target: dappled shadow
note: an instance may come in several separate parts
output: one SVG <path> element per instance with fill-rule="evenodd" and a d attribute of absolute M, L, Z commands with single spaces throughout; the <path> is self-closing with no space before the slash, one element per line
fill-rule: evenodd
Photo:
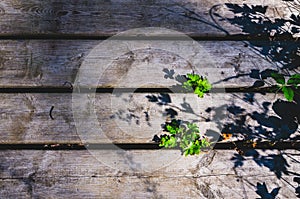
<path fill-rule="evenodd" d="M 248 42 L 249 46 L 267 58 L 272 64 L 271 68 L 260 71 L 253 68 L 249 74 L 244 74 L 256 80 L 252 87 L 260 87 L 265 85 L 265 81 L 274 72 L 279 71 L 289 76 L 291 69 L 299 68 L 300 58 L 299 54 L 300 50 L 300 41 L 294 36 L 300 32 L 300 16 L 299 18 L 300 5 L 295 5 L 299 7 L 294 7 L 294 14 L 291 14 L 289 18 L 269 18 L 267 14 L 268 6 L 243 4 L 243 5 L 228 3 L 224 6 L 234 15 L 231 17 L 225 17 L 218 13 L 216 8 L 212 8 L 212 16 L 216 17 L 221 21 L 226 21 L 233 25 L 239 27 L 242 32 L 251 38 Z M 273 141 L 288 140 L 297 140 L 298 136 L 291 138 L 291 135 L 297 131 L 300 112 L 299 97 L 295 97 L 294 102 L 289 102 L 278 99 L 272 106 L 270 102 L 265 102 L 261 105 L 265 111 L 261 112 L 254 111 L 249 113 L 241 107 L 234 105 L 228 108 L 229 113 L 235 118 L 233 122 L 224 125 L 224 133 L 230 133 L 243 135 L 244 139 L 258 139 L 256 140 L 267 139 Z M 257 122 L 258 126 L 246 125 L 246 119 L 250 117 L 253 120 Z M 267 115 L 269 107 L 277 114 L 275 115 Z M 247 99 L 249 103 L 253 103 L 253 98 L 248 94 Z M 227 81 L 233 78 L 238 78 L 241 76 L 227 77 L 222 81 Z"/>
<path fill-rule="evenodd" d="M 257 183 L 256 189 L 257 188 L 256 192 L 261 198 L 262 199 L 275 199 L 279 192 L 280 188 L 281 187 L 275 188 L 269 193 L 269 192 L 265 183 L 261 184 L 262 183 Z"/>
<path fill-rule="evenodd" d="M 300 103 L 299 96 L 295 95 L 294 101 L 290 102 L 284 100 L 278 99 L 274 102 L 258 100 L 258 94 L 252 93 L 246 93 L 242 95 L 234 94 L 227 94 L 233 96 L 234 100 L 228 104 L 222 106 L 208 107 L 205 111 L 210 117 L 205 118 L 204 122 L 216 122 L 216 123 L 222 134 L 230 134 L 234 138 L 242 139 L 246 143 L 249 141 L 253 142 L 253 149 L 249 149 L 249 144 L 247 147 L 242 144 L 236 146 L 237 153 L 231 159 L 234 163 L 234 167 L 242 167 L 247 160 L 253 160 L 258 166 L 268 168 L 270 172 L 273 172 L 278 179 L 282 179 L 283 175 L 300 175 L 294 171 L 290 171 L 291 166 L 284 151 L 276 150 L 268 150 L 263 153 L 255 148 L 255 143 L 262 141 L 269 141 L 270 147 L 274 144 L 281 141 L 294 141 L 299 138 L 293 135 L 297 132 L 299 123 L 300 113 Z M 262 198 L 276 198 L 279 192 L 280 186 L 269 191 L 265 183 L 262 184 L 258 183 L 256 193 Z M 160 106 L 168 104 L 172 101 L 170 95 L 166 94 L 159 94 L 147 96 L 148 100 L 155 103 Z M 166 110 L 168 116 L 175 119 L 179 111 L 186 111 L 192 113 L 190 106 L 182 103 L 180 108 L 174 110 L 170 109 Z M 165 70 L 165 77 L 176 81 L 175 71 Z M 221 115 L 225 109 L 227 112 L 227 121 L 218 121 L 220 113 Z M 268 76 L 272 70 L 268 70 L 261 72 L 257 71 L 253 71 L 252 77 L 257 72 L 263 76 Z M 249 103 L 249 106 L 238 105 L 237 101 L 242 101 L 244 105 Z M 219 134 L 212 130 L 206 134 Z M 222 136 L 218 138 L 220 141 L 226 138 Z M 177 82 L 177 86 L 181 86 L 182 82 Z M 154 140 L 158 141 L 159 137 L 155 136 Z M 300 189 L 295 187 L 295 192 Z M 178 79 L 184 79 L 184 75 L 183 77 Z"/>
<path fill-rule="evenodd" d="M 256 164 L 260 166 L 267 167 L 270 171 L 275 173 L 276 177 L 279 179 L 281 178 L 283 174 L 289 175 L 290 173 L 287 168 L 291 166 L 287 163 L 287 161 L 283 156 L 282 154 L 274 154 L 262 155 L 255 149 L 248 149 L 246 150 L 245 150 L 243 155 L 238 154 L 236 153 L 232 159 L 234 162 L 235 167 L 240 167 L 244 165 L 244 161 L 246 161 L 245 157 L 250 158 L 255 161 Z"/>
<path fill-rule="evenodd" d="M 292 180 L 297 183 L 298 183 L 298 185 L 295 189 L 295 192 L 298 198 L 300 198 L 300 177 L 296 177 Z"/>
<path fill-rule="evenodd" d="M 218 127 L 223 130 L 222 131 L 223 134 L 230 134 L 234 137 L 238 137 L 244 140 L 251 140 L 260 141 L 267 140 L 271 142 L 274 142 L 286 140 L 295 140 L 296 137 L 292 137 L 297 131 L 300 119 L 300 103 L 298 103 L 298 96 L 295 97 L 295 102 L 289 102 L 279 99 L 277 99 L 272 105 L 269 101 L 260 102 L 255 99 L 255 94 L 246 93 L 240 100 L 250 104 L 247 111 L 246 107 L 242 107 L 233 103 L 229 104 L 227 108 L 228 119 L 229 120 L 219 125 L 222 125 Z M 209 111 L 214 113 L 209 120 L 212 121 L 217 121 L 218 117 L 218 110 L 220 107 L 209 107 Z M 249 107 L 257 107 L 253 110 L 250 110 Z M 238 98 L 238 95 L 232 94 L 234 97 Z M 270 111 L 275 112 L 270 114 Z"/>
<path fill-rule="evenodd" d="M 226 6 L 234 15 L 234 17 L 224 17 L 214 11 L 214 16 L 218 16 L 219 20 L 223 20 L 227 21 L 232 24 L 239 27 L 243 33 L 252 37 L 252 39 L 248 41 L 251 47 L 264 56 L 273 62 L 279 64 L 279 67 L 283 69 L 294 69 L 299 67 L 300 59 L 299 53 L 300 49 L 299 40 L 293 36 L 300 32 L 300 17 L 292 14 L 289 19 L 278 18 L 272 19 L 267 16 L 267 12 L 268 6 L 256 5 L 250 5 L 244 4 L 242 5 L 227 3 Z"/>
<path fill-rule="evenodd" d="M 111 102 L 113 106 L 112 107 L 110 111 L 111 113 L 108 118 L 108 119 L 113 121 L 117 123 L 121 123 L 119 122 L 125 123 L 129 126 L 134 127 L 140 127 L 145 125 L 149 127 L 152 127 L 152 119 L 150 116 L 148 108 L 141 102 L 132 94 L 120 93 L 113 94 L 111 100 Z"/>
<path fill-rule="evenodd" d="M 300 175 L 289 171 L 290 166 L 283 151 L 276 154 L 261 154 L 255 147 L 255 143 L 266 140 L 270 142 L 270 146 L 275 143 L 282 141 L 299 141 L 299 135 L 293 136 L 297 131 L 300 119 L 300 103 L 299 96 L 295 96 L 293 103 L 278 99 L 274 103 L 267 101 L 259 102 L 254 93 L 247 93 L 242 96 L 241 100 L 259 108 L 254 110 L 232 103 L 227 106 L 213 107 L 207 108 L 206 111 L 212 117 L 202 119 L 207 122 L 218 120 L 220 110 L 227 110 L 229 119 L 225 122 L 217 122 L 218 128 L 222 130 L 221 134 L 230 134 L 234 138 L 240 138 L 246 142 L 253 141 L 253 149 L 242 148 L 243 146 L 236 146 L 238 152 L 231 159 L 234 163 L 235 167 L 243 166 L 245 161 L 249 159 L 253 160 L 259 166 L 268 168 L 279 180 L 284 175 Z M 293 73 L 299 67 L 300 59 L 299 53 L 300 49 L 299 41 L 294 37 L 294 33 L 299 33 L 300 17 L 292 14 L 289 19 L 270 19 L 266 14 L 267 10 L 267 6 L 256 5 L 252 6 L 248 5 L 226 4 L 226 6 L 235 16 L 231 18 L 225 18 L 214 11 L 213 15 L 234 25 L 239 27 L 245 34 L 252 37 L 246 44 L 271 62 L 270 69 L 265 69 L 261 71 L 257 69 L 251 69 L 251 72 L 247 74 L 241 74 L 227 78 L 221 81 L 228 81 L 231 79 L 247 76 L 256 82 L 251 87 L 258 87 L 265 86 L 265 80 L 270 77 L 273 72 L 282 72 L 288 76 L 293 69 Z M 148 101 L 162 107 L 166 106 L 162 114 L 167 118 L 173 119 L 177 117 L 179 112 L 183 112 L 193 114 L 200 117 L 184 99 L 179 107 L 172 104 L 172 100 L 170 95 L 165 93 L 146 95 Z M 174 69 L 163 69 L 165 79 L 175 80 L 178 83 L 170 89 L 177 92 L 182 91 L 182 82 L 186 81 L 185 76 L 180 75 L 176 75 Z M 275 198 L 278 194 L 280 187 L 274 189 L 269 191 L 265 183 L 261 184 L 257 182 L 256 193 L 262 198 Z M 294 189 L 299 196 L 299 187 Z M 219 133 L 212 130 L 208 133 L 215 134 Z M 299 178 L 294 178 L 295 182 L 299 182 Z M 157 136 L 153 139 L 157 142 Z M 221 137 L 220 140 L 225 139 Z"/>
<path fill-rule="evenodd" d="M 247 45 L 271 62 L 270 68 L 262 71 L 253 68 L 250 73 L 229 77 L 222 81 L 226 81 L 243 76 L 247 76 L 257 81 L 250 87 L 260 87 L 265 86 L 266 79 L 270 77 L 273 72 L 279 72 L 288 76 L 292 73 L 298 72 L 300 61 L 300 40 L 294 36 L 300 33 L 300 19 L 299 15 L 300 5 L 297 9 L 298 15 L 293 14 L 287 19 L 279 18 L 272 19 L 267 16 L 267 12 L 268 6 L 256 5 L 249 5 L 245 4 L 241 5 L 229 3 L 225 5 L 230 12 L 234 14 L 233 17 L 224 17 L 216 12 L 212 14 L 220 20 L 226 21 L 235 26 L 239 27 L 244 34 L 248 35 L 251 39 L 247 41 Z M 250 111 L 234 104 L 229 107 L 228 111 L 232 121 L 225 124 L 222 132 L 232 134 L 234 138 L 240 136 L 245 140 L 257 140 L 255 141 L 269 140 L 271 144 L 280 141 L 299 141 L 299 135 L 292 136 L 298 129 L 300 118 L 300 102 L 298 94 L 291 103 L 280 99 L 278 99 L 273 103 L 267 101 L 257 105 L 262 108 L 259 112 L 256 110 Z M 244 162 L 249 158 L 256 162 L 259 166 L 266 167 L 275 174 L 278 179 L 281 179 L 283 174 L 300 176 L 300 174 L 288 171 L 289 166 L 283 151 L 277 154 L 260 154 L 253 145 L 254 149 L 240 149 L 241 153 L 236 153 L 232 159 L 235 167 L 243 166 Z M 263 199 L 276 198 L 281 187 L 278 187 L 269 192 L 265 183 L 261 184 L 257 182 L 256 193 Z M 244 100 L 251 104 L 257 103 L 254 95 L 245 94 Z M 300 188 L 298 187 L 294 189 L 298 197 Z M 295 177 L 293 181 L 300 183 L 299 177 Z M 254 121 L 250 125 L 248 120 Z M 270 110 L 274 112 L 270 115 Z"/>
<path fill-rule="evenodd" d="M 170 94 L 166 93 L 161 93 L 157 94 L 154 94 L 146 95 L 146 97 L 150 103 L 151 101 L 159 106 L 163 106 L 167 108 L 164 109 L 163 115 L 170 119 L 174 119 L 178 114 L 179 111 L 183 113 L 185 113 L 193 115 L 199 118 L 199 120 L 195 120 L 190 122 L 196 122 L 201 120 L 207 120 L 208 119 L 204 117 L 199 114 L 197 114 L 185 97 L 182 98 L 182 102 L 178 105 L 173 104 L 172 101 Z M 184 75 L 180 75 L 175 73 L 174 69 L 168 70 L 170 69 L 164 68 L 162 71 L 165 73 L 164 76 L 165 79 L 170 79 L 177 83 L 176 84 L 170 87 L 170 92 L 175 93 L 193 93 L 193 91 L 189 91 L 183 88 L 183 83 L 187 81 L 187 77 Z"/>
<path fill-rule="evenodd" d="M 270 172 L 274 173 L 278 179 L 282 179 L 284 175 L 289 175 L 300 176 L 296 171 L 292 171 L 292 168 L 288 161 L 289 158 L 295 164 L 300 164 L 294 160 L 283 151 L 277 150 L 263 150 L 263 151 L 256 149 L 256 143 L 267 140 L 270 148 L 275 144 L 281 141 L 289 141 L 291 142 L 300 140 L 298 136 L 293 136 L 297 131 L 299 119 L 299 113 L 300 107 L 299 101 L 299 96 L 296 97 L 294 102 L 289 102 L 278 99 L 273 103 L 267 101 L 261 102 L 258 101 L 255 94 L 246 93 L 239 99 L 252 105 L 249 107 L 260 107 L 256 110 L 252 110 L 247 107 L 237 105 L 234 103 L 230 104 L 227 108 L 229 119 L 224 123 L 222 123 L 222 134 L 227 135 L 228 134 L 232 136 L 231 139 L 239 139 L 244 141 L 236 144 L 235 150 L 237 151 L 231 159 L 234 163 L 234 167 L 243 167 L 245 162 L 251 160 L 255 162 L 258 166 L 268 168 Z M 280 187 L 269 192 L 264 184 L 257 185 L 256 193 L 262 197 L 260 198 L 276 198 Z M 213 115 L 210 119 L 212 121 L 216 120 L 214 112 L 218 110 L 219 107 L 210 107 L 208 111 L 213 112 Z M 252 150 L 246 143 L 251 140 L 252 146 Z M 225 136 L 221 136 L 220 141 L 225 139 Z M 296 194 L 300 189 L 295 187 Z"/>
<path fill-rule="evenodd" d="M 299 176 L 292 178 L 294 182 L 298 183 L 298 186 L 291 185 L 293 184 L 289 182 L 287 183 L 294 188 L 296 196 L 300 199 L 300 177 L 299 179 L 300 174 L 295 171 L 291 171 L 288 169 L 292 166 L 286 161 L 289 159 L 295 164 L 300 164 L 294 158 L 283 151 L 278 151 L 277 154 L 268 154 L 264 153 L 263 156 L 257 149 L 247 149 L 243 155 L 236 153 L 231 159 L 234 163 L 234 167 L 242 167 L 245 161 L 250 158 L 252 160 L 259 166 L 268 168 L 272 172 L 275 174 L 278 179 L 284 179 L 282 174 L 286 175 Z M 276 198 L 277 193 L 278 194 L 280 187 L 273 189 L 270 193 L 268 190 L 265 183 L 261 184 L 257 183 L 257 189 L 256 193 L 261 196 L 262 199 Z M 270 151 L 272 150 L 267 150 Z"/>
<path fill-rule="evenodd" d="M 242 107 L 234 104 L 234 103 L 227 108 L 229 120 L 221 125 L 223 125 L 222 133 L 232 135 L 232 139 L 242 139 L 246 143 L 249 141 L 253 142 L 253 150 L 246 147 L 241 144 L 236 146 L 237 153 L 231 159 L 234 163 L 234 167 L 239 167 L 243 166 L 245 161 L 251 159 L 259 166 L 268 168 L 272 172 L 273 172 L 279 180 L 283 174 L 288 175 L 292 174 L 297 175 L 299 174 L 291 172 L 288 169 L 290 166 L 281 152 L 278 154 L 262 154 L 257 150 L 255 148 L 255 143 L 268 140 L 270 149 L 274 143 L 282 141 L 291 141 L 289 142 L 298 141 L 299 136 L 294 136 L 297 131 L 299 123 L 299 111 L 300 109 L 299 96 L 295 96 L 295 102 L 289 102 L 277 99 L 273 104 L 267 101 L 259 103 L 255 98 L 255 94 L 244 94 L 242 100 L 260 108 L 257 110 L 247 110 L 246 107 Z M 211 112 L 218 108 L 212 107 Z M 216 120 L 213 116 L 210 120 Z M 219 138 L 224 140 L 224 136 Z"/>

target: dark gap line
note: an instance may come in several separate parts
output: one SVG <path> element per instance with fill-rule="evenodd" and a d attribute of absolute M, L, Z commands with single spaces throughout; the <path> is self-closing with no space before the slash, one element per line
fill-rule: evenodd
<path fill-rule="evenodd" d="M 105 40 L 110 38 L 114 36 L 113 40 L 186 40 L 187 38 L 182 36 L 174 35 L 165 35 L 147 36 L 143 35 L 129 36 L 115 36 L 115 34 L 103 34 L 99 35 L 95 34 L 77 34 L 55 33 L 39 33 L 35 34 L 31 33 L 15 33 L 17 34 L 12 33 L 2 34 L 0 32 L 0 40 Z M 199 41 L 241 41 L 246 40 L 250 41 L 255 40 L 255 41 L 264 40 L 269 40 L 269 38 L 265 36 L 245 34 L 225 35 L 216 35 L 210 34 L 205 35 L 189 34 L 185 34 L 194 40 Z M 276 37 L 276 41 L 291 41 L 296 42 L 293 39 L 285 37 Z"/>
<path fill-rule="evenodd" d="M 124 143 L 120 144 L 90 144 L 86 145 L 80 144 L 0 144 L 0 150 L 59 150 L 111 150 L 115 149 L 132 150 L 158 150 L 163 148 L 156 143 L 135 143 L 137 144 L 129 143 Z M 300 142 L 278 142 L 274 144 L 270 142 L 261 142 L 255 143 L 255 148 L 253 148 L 253 143 L 246 142 L 240 141 L 235 141 L 237 142 L 219 143 L 214 145 L 213 149 L 218 150 L 233 150 L 237 148 L 241 150 L 258 149 L 275 149 L 279 150 L 294 149 L 300 149 Z M 180 150 L 177 148 L 172 149 L 163 149 L 166 150 Z"/>
<path fill-rule="evenodd" d="M 73 90 L 75 94 L 84 93 L 116 93 L 114 94 L 121 93 L 186 93 L 180 88 L 98 88 L 77 88 L 55 87 L 12 87 L 10 88 L 0 88 L 0 93 L 73 93 Z M 237 87 L 235 88 L 214 88 L 209 92 L 212 93 L 273 93 L 276 89 L 276 87 L 253 88 L 254 87 Z"/>

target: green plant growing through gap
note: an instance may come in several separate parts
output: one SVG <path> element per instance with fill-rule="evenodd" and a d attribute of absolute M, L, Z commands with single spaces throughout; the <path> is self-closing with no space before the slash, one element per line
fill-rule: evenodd
<path fill-rule="evenodd" d="M 197 97 L 203 98 L 205 93 L 206 93 L 211 89 L 211 85 L 207 79 L 207 78 L 202 77 L 197 74 L 191 73 L 193 74 L 188 74 L 186 75 L 187 79 L 187 81 L 183 83 L 182 87 L 188 91 L 195 91 L 193 92 L 199 96 Z"/>
<path fill-rule="evenodd" d="M 287 81 L 284 75 L 279 73 L 271 73 L 271 77 L 276 81 L 277 85 L 276 85 L 278 89 L 277 92 L 281 90 L 283 93 L 285 98 L 289 101 L 293 101 L 295 93 L 298 91 L 295 91 L 299 88 L 300 80 L 300 74 L 295 74 L 289 77 Z"/>
<path fill-rule="evenodd" d="M 185 156 L 189 155 L 193 155 L 200 154 L 201 150 L 209 148 L 212 144 L 206 138 L 200 135 L 200 131 L 197 125 L 192 123 L 180 124 L 183 123 L 179 120 L 173 119 L 170 123 L 166 123 L 164 127 L 168 134 L 165 134 L 160 137 L 160 141 L 159 146 L 167 148 L 172 148 L 179 147 L 182 151 Z"/>
<path fill-rule="evenodd" d="M 201 151 L 210 147 L 211 144 L 206 137 L 200 135 L 200 131 L 197 125 L 189 122 L 184 123 L 179 120 L 173 119 L 172 121 L 164 124 L 164 130 L 168 133 L 160 136 L 159 146 L 167 148 L 172 148 L 179 147 L 185 156 L 189 155 L 193 155 L 200 154 Z M 186 75 L 186 81 L 182 83 L 182 87 L 187 91 L 193 91 L 198 97 L 203 98 L 205 93 L 209 92 L 212 86 L 207 79 L 197 74 L 192 73 Z"/>

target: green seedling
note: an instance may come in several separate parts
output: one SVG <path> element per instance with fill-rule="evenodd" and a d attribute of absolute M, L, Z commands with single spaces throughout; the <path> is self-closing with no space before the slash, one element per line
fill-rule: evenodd
<path fill-rule="evenodd" d="M 297 92 L 294 90 L 298 89 L 300 82 L 300 74 L 291 75 L 287 81 L 286 80 L 283 74 L 276 73 L 272 73 L 271 76 L 276 82 L 277 84 L 278 89 L 277 92 L 281 90 L 283 93 L 285 98 L 289 101 L 293 101 L 295 92 Z"/>
<path fill-rule="evenodd" d="M 171 148 L 180 147 L 182 152 L 185 156 L 198 154 L 200 153 L 202 149 L 210 147 L 211 143 L 205 138 L 201 138 L 200 131 L 197 125 L 196 124 L 188 123 L 185 125 L 180 125 L 181 121 L 174 119 L 169 123 L 168 122 L 165 126 L 165 130 L 169 133 L 161 136 L 159 146 L 161 146 L 167 148 Z"/>
<path fill-rule="evenodd" d="M 183 88 L 189 91 L 195 90 L 194 91 L 194 93 L 198 95 L 198 97 L 203 98 L 204 94 L 208 92 L 211 88 L 212 87 L 208 80 L 207 79 L 202 77 L 197 74 L 187 74 L 186 77 L 187 77 L 187 81 L 183 83 Z"/>
<path fill-rule="evenodd" d="M 172 121 L 165 124 L 164 127 L 164 131 L 168 133 L 160 136 L 159 141 L 159 146 L 167 148 L 180 148 L 182 152 L 185 156 L 192 155 L 200 154 L 201 151 L 210 147 L 211 144 L 206 137 L 200 135 L 200 131 L 197 125 L 192 123 L 184 122 L 174 119 Z M 182 88 L 188 91 L 193 91 L 198 97 L 203 98 L 205 93 L 208 93 L 212 86 L 207 79 L 197 74 L 192 73 L 186 75 L 186 81 L 182 83 Z"/>

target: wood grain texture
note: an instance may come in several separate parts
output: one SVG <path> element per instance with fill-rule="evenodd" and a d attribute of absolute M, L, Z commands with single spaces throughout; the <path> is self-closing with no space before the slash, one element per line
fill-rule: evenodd
<path fill-rule="evenodd" d="M 289 11 L 285 3 L 280 0 L 270 0 L 266 1 L 258 0 L 253 0 L 245 2 L 240 0 L 228 1 L 217 0 L 212 2 L 207 0 L 203 1 L 192 0 L 192 1 L 169 0 L 157 1 L 143 1 L 129 0 L 125 1 L 117 0 L 108 1 L 104 0 L 80 1 L 71 0 L 63 1 L 49 0 L 43 1 L 35 0 L 25 1 L 7 0 L 0 3 L 0 29 L 1 35 L 18 34 L 44 34 L 54 33 L 86 35 L 111 35 L 128 29 L 146 27 L 163 27 L 181 31 L 190 35 L 203 36 L 225 36 L 224 29 L 231 34 L 238 34 L 242 32 L 239 29 L 223 21 L 216 23 L 210 14 L 211 9 L 226 17 L 232 15 L 224 5 L 226 3 L 231 3 L 270 6 L 267 13 L 269 18 L 289 16 Z"/>
<path fill-rule="evenodd" d="M 193 67 L 190 63 L 195 57 L 190 60 L 186 60 L 178 55 L 158 49 L 147 49 L 132 51 L 128 48 L 128 53 L 120 57 L 113 57 L 109 65 L 98 65 L 99 69 L 107 68 L 99 77 L 99 82 L 93 86 L 104 87 L 131 87 L 135 88 L 144 87 L 148 88 L 169 87 L 174 85 L 179 82 L 163 77 L 167 74 L 162 69 L 174 70 L 175 75 L 184 75 L 193 71 L 198 73 L 207 77 L 214 87 L 224 88 L 225 87 L 233 87 L 252 86 L 257 79 L 249 77 L 253 70 L 277 69 L 276 64 L 268 61 L 268 59 L 259 54 L 253 49 L 249 47 L 245 47 L 245 42 L 221 41 L 201 41 L 197 43 L 207 56 L 201 58 L 201 53 L 199 56 L 201 60 L 199 65 Z M 52 40 L 54 41 L 46 41 L 27 40 L 23 41 L 0 41 L 0 87 L 67 87 L 63 85 L 66 81 L 73 83 L 84 61 L 102 62 L 111 58 L 105 56 L 99 51 L 97 58 L 88 56 L 92 49 L 101 49 L 101 41 L 68 40 L 64 41 Z M 181 49 L 190 48 L 190 46 L 182 46 Z"/>
<path fill-rule="evenodd" d="M 271 144 L 279 140 L 298 141 L 300 136 L 298 124 L 300 120 L 298 100 L 290 103 L 282 101 L 283 97 L 280 93 L 277 101 L 273 94 L 246 93 L 222 93 L 223 88 L 252 86 L 256 80 L 253 75 L 266 69 L 278 69 L 278 64 L 259 54 L 249 42 L 237 41 L 216 41 L 234 38 L 247 38 L 242 30 L 226 21 L 220 21 L 212 16 L 213 11 L 224 17 L 234 17 L 224 3 L 231 3 L 268 6 L 266 14 L 271 20 L 278 18 L 288 18 L 291 12 L 286 2 L 279 0 L 250 0 L 246 2 L 241 0 L 226 1 L 172 0 L 151 1 L 143 0 L 86 0 L 82 1 L 72 0 L 31 0 L 25 1 L 8 0 L 0 2 L 0 73 L 0 92 L 9 87 L 13 93 L 0 93 L 0 144 L 23 144 L 29 146 L 36 144 L 45 145 L 103 143 L 153 143 L 152 139 L 154 135 L 163 133 L 161 124 L 170 120 L 170 114 L 175 114 L 177 118 L 198 124 L 202 132 L 216 142 L 222 132 L 233 136 L 228 142 L 232 140 L 255 141 L 268 140 Z M 245 157 L 240 150 L 212 150 L 197 156 L 184 158 L 179 150 L 113 150 L 107 149 L 89 150 L 12 150 L 0 148 L 0 198 L 258 198 L 256 194 L 258 183 L 266 183 L 269 192 L 280 187 L 278 198 L 294 198 L 297 185 L 293 180 L 300 170 L 299 150 L 251 150 L 243 151 Z M 92 94 L 81 94 L 87 101 L 82 101 L 75 95 L 68 93 L 29 93 L 30 89 L 67 88 L 73 85 L 80 68 L 87 63 L 97 64 L 106 61 L 111 64 L 101 75 L 98 82 L 92 85 L 102 88 L 163 88 L 170 87 L 177 83 L 173 78 L 178 74 L 182 75 L 194 71 L 207 77 L 215 88 L 222 88 L 220 93 L 211 93 L 201 100 L 192 94 L 126 93 L 97 93 L 94 99 Z M 191 59 L 183 59 L 181 55 L 165 51 L 159 48 L 154 50 L 145 46 L 139 50 L 134 50 L 128 41 L 128 52 L 118 57 L 114 57 L 113 47 L 105 52 L 89 56 L 93 49 L 106 38 L 126 30 L 145 27 L 159 27 L 173 29 L 198 38 L 202 51 L 192 51 L 193 56 L 200 60 L 199 65 L 191 66 Z M 190 45 L 179 45 L 180 52 L 189 49 Z M 102 70 L 106 65 L 99 65 L 97 69 Z M 174 70 L 175 75 L 165 74 Z M 79 103 L 72 103 L 75 99 L 79 99 Z M 74 90 L 79 88 L 74 84 Z M 23 89 L 24 93 L 17 93 Z"/>
<path fill-rule="evenodd" d="M 282 179 L 278 179 L 272 171 L 266 166 L 259 166 L 253 158 L 249 157 L 243 161 L 244 165 L 240 167 L 234 167 L 234 162 L 231 158 L 235 156 L 235 151 L 212 151 L 202 156 L 182 158 L 175 161 L 169 166 L 161 168 L 155 171 L 138 173 L 134 172 L 124 172 L 120 167 L 111 165 L 109 167 L 102 161 L 98 161 L 87 151 L 23 151 L 10 151 L 0 152 L 1 159 L 0 196 L 6 198 L 15 197 L 30 198 L 34 197 L 43 198 L 58 198 L 69 197 L 80 198 L 84 197 L 93 198 L 182 198 L 254 198 L 259 196 L 255 193 L 257 183 L 265 182 L 269 191 L 280 186 L 278 197 L 289 198 L 295 198 L 294 187 L 292 187 L 297 185 L 293 181 L 291 176 L 283 174 Z M 293 165 L 287 170 L 293 172 L 299 171 L 299 165 L 291 163 L 299 157 L 294 155 L 295 159 L 288 158 L 287 154 L 297 154 L 300 152 L 294 151 L 288 151 L 282 156 L 286 159 L 287 163 Z M 260 155 L 268 157 L 278 153 L 278 151 L 257 151 Z M 155 164 L 161 164 L 158 156 L 145 162 L 151 161 Z M 145 151 L 131 151 L 132 155 L 145 154 Z"/>
<path fill-rule="evenodd" d="M 292 117 L 297 117 L 298 106 L 294 103 L 282 102 L 274 99 L 275 94 L 236 94 L 212 93 L 202 99 L 197 98 L 194 94 L 174 94 L 164 95 L 152 93 L 132 93 L 106 94 L 96 94 L 95 100 L 91 98 L 92 107 L 82 102 L 88 108 L 80 109 L 75 103 L 72 110 L 72 94 L 1 94 L 1 109 L 0 137 L 1 143 L 82 143 L 104 143 L 112 141 L 122 143 L 151 143 L 154 135 L 162 133 L 161 125 L 170 118 L 171 109 L 178 114 L 176 117 L 185 121 L 193 122 L 199 125 L 202 133 L 206 133 L 216 140 L 221 132 L 230 133 L 240 139 L 278 140 L 282 139 L 297 138 L 297 125 Z M 285 117 L 283 112 L 287 107 L 294 111 Z M 89 108 L 96 110 L 94 115 L 90 116 Z M 54 106 L 51 119 L 49 113 L 52 106 Z M 157 97 L 157 103 L 148 101 Z M 74 117 L 73 113 L 79 113 L 79 116 Z M 91 117 L 91 121 L 86 120 Z M 75 121 L 77 126 L 76 130 Z"/>

